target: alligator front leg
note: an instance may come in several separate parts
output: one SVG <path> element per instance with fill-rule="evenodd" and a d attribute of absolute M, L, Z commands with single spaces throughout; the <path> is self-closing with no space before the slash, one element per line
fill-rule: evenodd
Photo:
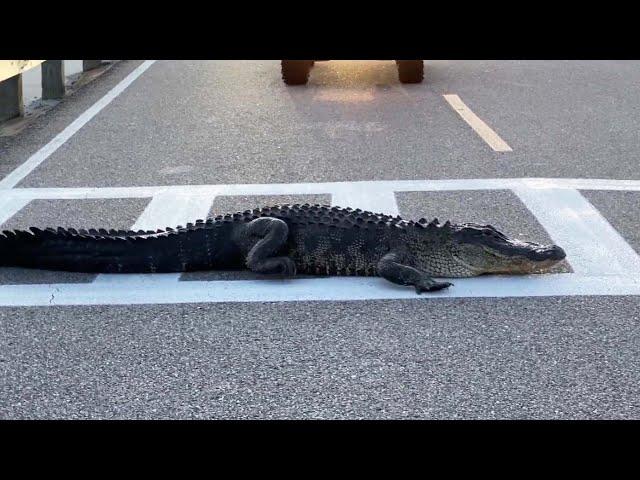
<path fill-rule="evenodd" d="M 403 285 L 410 285 L 414 286 L 418 294 L 424 291 L 435 291 L 443 289 L 453 285 L 452 283 L 446 282 L 437 282 L 430 277 L 425 273 L 413 267 L 403 264 L 403 256 L 395 252 L 390 252 L 380 259 L 377 266 L 378 275 L 396 284 Z"/>
<path fill-rule="evenodd" d="M 296 270 L 295 263 L 288 257 L 284 256 L 274 257 L 273 255 L 284 246 L 288 236 L 288 225 L 282 220 L 270 217 L 262 217 L 252 221 L 245 225 L 241 234 L 244 235 L 261 237 L 249 251 L 246 257 L 246 265 L 252 271 L 258 273 L 276 273 L 288 276 L 292 276 L 296 274 Z"/>

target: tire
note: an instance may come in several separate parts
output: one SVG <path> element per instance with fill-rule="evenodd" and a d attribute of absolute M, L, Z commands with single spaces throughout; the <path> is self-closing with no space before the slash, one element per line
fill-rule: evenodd
<path fill-rule="evenodd" d="M 281 66 L 282 78 L 286 85 L 303 85 L 308 82 L 309 74 L 314 62 L 309 60 L 281 60 Z"/>
<path fill-rule="evenodd" d="M 400 83 L 422 83 L 424 76 L 424 65 L 423 60 L 396 60 L 399 76 Z"/>

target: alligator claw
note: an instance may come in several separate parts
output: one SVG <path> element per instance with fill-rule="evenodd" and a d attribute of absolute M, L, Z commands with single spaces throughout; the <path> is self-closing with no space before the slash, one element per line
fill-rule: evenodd
<path fill-rule="evenodd" d="M 424 292 L 431 292 L 441 290 L 449 287 L 453 285 L 452 283 L 448 282 L 431 282 L 424 284 L 419 284 L 415 285 L 416 292 L 418 295 Z"/>

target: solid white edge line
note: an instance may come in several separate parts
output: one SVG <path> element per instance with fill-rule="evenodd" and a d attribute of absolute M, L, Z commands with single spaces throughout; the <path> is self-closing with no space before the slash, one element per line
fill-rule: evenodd
<path fill-rule="evenodd" d="M 10 189 L 14 187 L 30 173 L 42 163 L 61 146 L 114 99 L 119 95 L 134 81 L 153 64 L 156 60 L 147 60 L 140 65 L 99 100 L 84 112 L 75 120 L 38 151 L 32 155 L 29 159 L 13 171 L 0 181 L 0 189 Z"/>

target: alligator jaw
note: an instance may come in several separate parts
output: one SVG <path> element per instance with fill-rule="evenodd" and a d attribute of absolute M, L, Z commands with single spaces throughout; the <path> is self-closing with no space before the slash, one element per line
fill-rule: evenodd
<path fill-rule="evenodd" d="M 508 244 L 497 251 L 490 248 L 485 249 L 492 254 L 499 257 L 506 258 L 522 257 L 533 262 L 540 262 L 551 261 L 558 262 L 562 260 L 566 257 L 565 251 L 557 245 L 543 245 L 527 242 L 523 242 L 512 240 Z"/>
<path fill-rule="evenodd" d="M 489 248 L 485 249 L 487 253 L 501 259 L 497 264 L 497 268 L 490 273 L 516 274 L 543 273 L 567 257 L 564 250 L 557 245 L 542 245 L 526 242 L 512 241 L 508 248 L 498 251 Z"/>
<path fill-rule="evenodd" d="M 491 225 L 467 224 L 451 226 L 451 248 L 454 253 L 455 260 L 468 272 L 468 276 L 497 273 L 502 274 L 521 274 L 538 273 L 546 270 L 566 258 L 566 253 L 562 248 L 553 244 L 546 245 L 509 238 Z"/>

